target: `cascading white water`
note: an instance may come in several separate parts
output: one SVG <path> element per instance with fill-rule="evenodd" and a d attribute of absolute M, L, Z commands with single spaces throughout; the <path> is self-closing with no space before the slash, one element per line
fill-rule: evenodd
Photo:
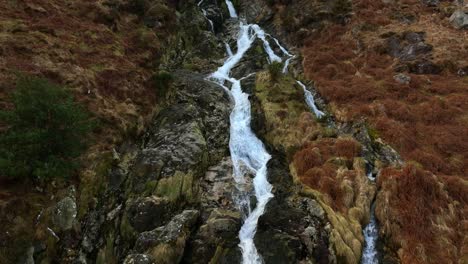
<path fill-rule="evenodd" d="M 290 57 L 285 61 L 282 71 L 283 74 L 287 73 L 289 64 L 290 62 L 295 56 L 292 56 Z"/>
<path fill-rule="evenodd" d="M 361 262 L 363 264 L 378 264 L 377 248 L 376 247 L 378 236 L 378 230 L 377 223 L 375 215 L 375 204 L 373 204 L 371 208 L 370 222 L 365 228 L 363 232 L 365 239 L 365 246 L 362 257 Z"/>
<path fill-rule="evenodd" d="M 252 25 L 252 29 L 254 30 L 257 35 L 257 37 L 263 41 L 265 51 L 266 51 L 269 57 L 269 59 L 270 63 L 275 62 L 281 62 L 282 60 L 280 57 L 275 54 L 265 36 L 265 32 L 257 25 Z"/>
<path fill-rule="evenodd" d="M 197 5 L 200 7 L 205 18 L 209 22 L 210 26 L 212 32 L 214 32 L 214 26 L 213 21 L 209 19 L 207 15 L 207 11 L 205 9 L 201 8 L 201 4 L 205 1 L 204 0 L 200 0 L 202 1 L 199 1 Z"/>
<path fill-rule="evenodd" d="M 246 264 L 258 264 L 264 262 L 258 253 L 254 243 L 254 238 L 259 218 L 264 212 L 268 201 L 273 197 L 272 190 L 272 185 L 268 182 L 267 175 L 267 164 L 271 157 L 266 150 L 264 145 L 256 136 L 251 129 L 250 125 L 251 121 L 251 106 L 248 95 L 242 91 L 241 81 L 254 73 L 239 79 L 230 76 L 230 72 L 242 58 L 252 45 L 256 38 L 262 40 L 264 49 L 268 56 L 269 62 L 282 62 L 282 59 L 274 52 L 266 38 L 266 34 L 258 25 L 252 24 L 245 24 L 240 21 L 237 43 L 237 50 L 234 55 L 229 45 L 225 42 L 228 57 L 222 66 L 208 77 L 215 81 L 228 91 L 234 102 L 234 108 L 230 116 L 230 140 L 229 144 L 232 162 L 233 162 L 233 176 L 238 188 L 245 192 L 244 190 L 249 174 L 254 175 L 253 184 L 256 200 L 256 207 L 252 210 L 250 206 L 250 197 L 247 192 L 240 196 L 236 202 L 242 211 L 246 210 L 247 214 L 239 234 L 240 241 L 239 246 L 242 252 L 242 261 Z M 278 40 L 273 38 L 284 54 L 289 57 L 285 64 L 285 69 L 293 55 L 281 46 Z M 231 18 L 237 18 L 237 14 L 231 1 L 226 0 Z M 226 82 L 231 83 L 230 91 L 225 84 Z M 315 107 L 318 113 L 324 114 Z"/>
<path fill-rule="evenodd" d="M 241 189 L 247 181 L 248 174 L 254 174 L 253 185 L 257 202 L 253 212 L 250 207 L 250 199 L 249 195 L 242 195 L 237 204 L 248 212 L 240 231 L 239 236 L 243 262 L 247 264 L 262 263 L 262 258 L 258 253 L 254 243 L 254 238 L 259 217 L 263 214 L 267 203 L 273 196 L 272 192 L 272 187 L 267 178 L 267 164 L 271 157 L 260 140 L 256 136 L 251 129 L 250 125 L 251 121 L 251 107 L 248 95 L 242 91 L 241 85 L 241 81 L 230 76 L 231 69 L 239 62 L 255 40 L 263 31 L 256 25 L 245 25 L 240 21 L 239 34 L 237 41 L 237 51 L 234 55 L 227 44 L 226 47 L 229 56 L 223 65 L 209 77 L 223 86 L 226 81 L 231 83 L 231 88 L 230 92 L 235 104 L 230 116 L 230 140 L 229 144 L 234 171 L 233 173 L 235 181 Z M 276 55 L 271 49 L 267 49 L 268 45 L 264 44 L 266 52 L 268 53 L 270 60 L 274 59 Z"/>
<path fill-rule="evenodd" d="M 230 0 L 227 0 L 225 1 L 228 8 L 229 13 L 231 18 L 238 18 L 237 13 L 233 4 Z"/>
<path fill-rule="evenodd" d="M 226 51 L 228 55 L 228 57 L 229 57 L 233 56 L 233 52 L 232 52 L 231 48 L 227 42 L 225 42 Z"/>
<path fill-rule="evenodd" d="M 307 105 L 311 108 L 315 115 L 319 118 L 325 115 L 324 112 L 320 111 L 316 106 L 314 98 L 312 94 L 301 81 L 295 81 L 303 88 L 306 101 Z"/>
<path fill-rule="evenodd" d="M 212 20 L 211 20 L 207 17 L 207 13 L 205 9 L 201 9 L 204 16 L 206 18 L 210 25 L 211 31 L 214 32 L 214 25 Z"/>
<path fill-rule="evenodd" d="M 285 62 L 283 67 L 282 72 L 283 74 L 287 73 L 288 67 L 290 62 L 295 56 L 288 51 L 280 44 L 278 40 L 270 35 L 267 35 L 272 38 L 283 53 L 284 54 L 288 57 Z"/>

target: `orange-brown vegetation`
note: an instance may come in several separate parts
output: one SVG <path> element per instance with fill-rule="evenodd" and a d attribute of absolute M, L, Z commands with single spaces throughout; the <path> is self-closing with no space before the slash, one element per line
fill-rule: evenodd
<path fill-rule="evenodd" d="M 359 157 L 361 148 L 360 144 L 352 138 L 324 138 L 306 144 L 303 148 L 294 155 L 293 162 L 297 173 L 302 182 L 310 187 L 323 193 L 327 198 L 328 202 L 334 210 L 346 213 L 350 206 L 345 201 L 345 190 L 341 183 L 345 180 L 353 181 L 356 174 L 352 166 L 354 157 Z M 345 170 L 341 172 L 338 170 Z"/>
<path fill-rule="evenodd" d="M 468 79 L 458 74 L 456 70 L 468 66 L 466 33 L 452 29 L 444 9 L 451 3 L 442 3 L 441 7 L 434 9 L 426 7 L 419 1 L 411 0 L 390 2 L 363 0 L 355 0 L 353 4 L 354 15 L 347 25 L 330 25 L 312 35 L 305 43 L 302 51 L 304 58 L 303 64 L 307 78 L 315 81 L 320 95 L 334 106 L 336 117 L 343 121 L 365 118 L 380 137 L 398 151 L 406 161 L 415 161 L 418 165 L 405 167 L 402 171 L 391 169 L 383 171 L 379 181 L 382 190 L 389 197 L 381 200 L 382 212 L 384 206 L 389 206 L 391 213 L 378 215 L 380 222 L 394 221 L 398 228 L 386 228 L 385 233 L 395 245 L 394 249 L 402 248 L 404 253 L 400 256 L 404 263 L 447 263 L 448 259 L 459 261 L 466 252 L 466 247 L 457 236 L 464 236 L 466 229 L 456 229 L 467 224 L 463 222 L 467 206 L 466 192 L 468 165 Z M 409 32 L 425 32 L 425 43 L 432 45 L 430 59 L 444 70 L 438 75 L 403 73 L 411 78 L 410 83 L 399 83 L 394 78 L 402 62 L 388 54 L 384 49 L 386 34 L 391 32 L 402 34 Z M 444 213 L 449 213 L 444 224 L 449 231 L 445 231 L 439 222 Z M 432 241 L 442 237 L 450 242 L 446 244 Z M 396 181 L 391 184 L 386 181 Z"/>
<path fill-rule="evenodd" d="M 463 252 L 458 250 L 463 247 L 463 240 L 467 230 L 467 222 L 463 217 L 468 211 L 466 204 L 468 189 L 468 184 L 461 179 L 456 177 L 438 178 L 433 174 L 413 164 L 409 164 L 401 169 L 389 168 L 382 170 L 378 180 L 378 184 L 381 190 L 378 196 L 376 213 L 382 221 L 381 232 L 393 234 L 390 246 L 403 249 L 398 253 L 403 263 L 447 263 L 451 261 L 455 262 L 463 257 Z"/>
<path fill-rule="evenodd" d="M 75 98 L 99 119 L 99 128 L 92 137 L 91 147 L 83 159 L 84 168 L 76 184 L 89 187 L 87 192 L 82 187 L 78 194 L 86 202 L 105 180 L 105 173 L 112 157 L 112 148 L 126 136 L 138 134 L 153 113 L 156 99 L 154 87 L 150 87 L 147 81 L 157 68 L 158 59 L 161 54 L 160 44 L 170 33 L 164 25 L 156 31 L 145 26 L 138 15 L 127 6 L 123 6 L 125 1 L 80 1 L 34 0 L 16 1 L 0 0 L 0 107 L 4 109 L 11 106 L 9 96 L 15 86 L 16 72 L 46 78 L 71 90 Z M 28 185 L 1 182 L 1 190 L 13 195 L 1 196 L 0 207 L 1 240 L 5 242 L 0 246 L 0 263 L 10 263 L 12 259 L 3 259 L 7 257 L 15 258 L 24 252 L 15 252 L 11 250 L 22 250 L 25 245 L 24 239 L 31 240 L 34 220 L 41 208 L 45 208 L 60 186 L 48 186 L 42 191 L 37 191 Z M 13 209 L 18 198 L 26 204 L 18 210 Z M 13 240 L 24 245 L 8 244 Z M 5 230 L 15 230 L 7 235 Z M 84 201 L 81 205 L 88 205 Z"/>

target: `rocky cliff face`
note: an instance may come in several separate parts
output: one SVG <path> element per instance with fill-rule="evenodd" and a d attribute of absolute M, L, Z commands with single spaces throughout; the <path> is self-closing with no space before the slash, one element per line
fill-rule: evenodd
<path fill-rule="evenodd" d="M 443 140 L 423 154 L 423 139 L 434 140 L 434 135 L 423 134 L 424 128 L 439 129 L 436 125 L 449 122 L 448 131 L 465 129 L 463 106 L 464 63 L 462 41 L 458 39 L 452 43 L 457 49 L 442 51 L 449 44 L 423 30 L 432 23 L 428 14 L 436 10 L 450 31 L 464 30 L 463 12 L 444 2 L 346 1 L 257 1 L 232 1 L 238 13 L 250 23 L 258 23 L 294 55 L 286 73 L 274 78 L 262 40 L 258 39 L 231 72 L 239 80 L 252 105 L 252 129 L 265 145 L 272 158 L 268 163 L 268 180 L 273 186 L 273 195 L 258 223 L 254 242 L 265 263 L 360 263 L 366 242 L 363 231 L 370 219 L 372 205 L 376 200 L 376 215 L 380 225 L 377 259 L 383 263 L 429 263 L 443 259 L 461 263 L 466 257 L 463 227 L 463 213 L 467 204 L 465 180 L 459 176 L 465 165 L 462 147 Z M 226 45 L 235 51 L 239 27 L 237 20 L 230 19 L 226 1 L 146 1 L 106 1 L 97 3 L 22 2 L 15 12 L 11 2 L 0 13 L 0 40 L 5 46 L 0 52 L 7 60 L 0 67 L 0 80 L 5 87 L 11 87 L 12 78 L 7 67 L 45 76 L 72 87 L 81 100 L 107 123 L 96 135 L 97 141 L 84 158 L 87 164 L 80 176 L 70 182 L 60 182 L 36 192 L 22 190 L 26 202 L 21 202 L 8 190 L 0 194 L 3 229 L 0 238 L 0 263 L 240 263 L 239 233 L 245 213 L 235 203 L 245 193 L 234 183 L 229 147 L 230 114 L 234 103 L 226 89 L 206 78 L 229 56 Z M 394 99 L 424 107 L 433 100 L 425 93 L 436 93 L 442 101 L 432 114 L 451 113 L 460 121 L 426 119 L 410 114 L 415 110 L 402 103 L 394 106 Z M 326 114 L 317 118 L 306 102 L 303 88 L 296 80 L 303 81 L 314 96 L 316 105 Z M 415 139 L 400 131 L 402 121 L 406 130 L 413 120 L 417 125 Z M 427 153 L 436 156 L 448 153 L 447 167 L 428 158 Z M 462 58 L 451 64 L 440 61 L 449 53 Z M 411 234 L 415 225 L 430 230 L 427 234 Z M 412 4 L 427 6 L 422 15 L 415 14 Z M 283 52 L 272 38 L 266 37 L 275 53 Z M 450 91 L 440 91 L 443 80 L 453 84 Z M 370 17 L 369 13 L 381 9 L 389 14 Z M 410 25 L 412 30 L 401 30 L 396 21 Z M 421 163 L 402 167 L 405 161 L 413 159 Z M 394 126 L 388 126 L 387 116 L 392 118 Z M 411 153 L 408 141 L 417 149 Z"/>

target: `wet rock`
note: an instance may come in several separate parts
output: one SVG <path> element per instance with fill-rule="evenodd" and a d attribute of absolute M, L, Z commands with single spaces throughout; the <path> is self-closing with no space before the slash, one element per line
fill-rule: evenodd
<path fill-rule="evenodd" d="M 57 203 L 53 210 L 53 214 L 52 219 L 55 229 L 59 230 L 64 231 L 71 229 L 77 215 L 77 206 L 74 198 L 70 197 L 65 197 Z"/>
<path fill-rule="evenodd" d="M 151 256 L 146 254 L 131 254 L 126 257 L 123 263 L 124 264 L 154 264 L 155 262 L 153 261 Z"/>
<path fill-rule="evenodd" d="M 136 230 L 140 232 L 147 231 L 155 228 L 163 224 L 170 219 L 170 214 L 172 209 L 168 200 L 164 198 L 153 196 L 148 197 L 139 198 L 135 201 L 129 201 L 127 216 L 132 227 Z"/>
<path fill-rule="evenodd" d="M 401 84 L 409 84 L 411 80 L 411 77 L 402 73 L 400 73 L 398 74 L 393 77 L 395 81 L 396 81 Z"/>
<path fill-rule="evenodd" d="M 460 29 L 468 29 L 468 13 L 463 11 L 464 10 L 456 10 L 451 16 L 449 19 L 449 20 L 455 28 Z"/>
<path fill-rule="evenodd" d="M 237 246 L 239 242 L 238 233 L 241 226 L 241 217 L 239 212 L 218 209 L 214 209 L 206 221 L 202 225 L 194 236 L 188 248 L 189 249 L 184 258 L 185 262 L 190 263 L 238 263 L 240 260 L 240 252 Z"/>
<path fill-rule="evenodd" d="M 168 224 L 150 231 L 141 233 L 139 236 L 135 245 L 135 250 L 141 253 L 145 253 L 151 256 L 155 263 L 179 263 L 182 258 L 187 240 L 191 233 L 193 227 L 199 216 L 199 212 L 195 210 L 184 210 L 181 214 L 174 216 Z"/>

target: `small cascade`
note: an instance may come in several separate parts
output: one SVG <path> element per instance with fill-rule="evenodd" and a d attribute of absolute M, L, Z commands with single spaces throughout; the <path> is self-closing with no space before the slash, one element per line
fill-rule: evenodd
<path fill-rule="evenodd" d="M 228 57 L 232 57 L 233 55 L 233 54 L 232 50 L 230 46 L 226 41 L 225 44 L 226 50 Z"/>
<path fill-rule="evenodd" d="M 316 105 L 315 102 L 314 97 L 312 94 L 301 81 L 296 81 L 303 89 L 305 97 L 306 102 L 307 104 L 312 110 L 316 116 L 318 118 L 319 118 L 325 115 L 325 113 L 319 110 Z"/>
<path fill-rule="evenodd" d="M 225 1 L 228 8 L 229 12 L 231 18 L 238 18 L 237 13 L 233 4 L 230 0 L 227 0 Z"/>
<path fill-rule="evenodd" d="M 211 31 L 214 33 L 214 26 L 213 21 L 209 19 L 207 15 L 207 11 L 203 8 L 202 9 L 201 5 L 204 1 L 205 0 L 200 0 L 202 1 L 199 1 L 197 5 L 200 7 L 205 18 L 209 22 Z"/>
<path fill-rule="evenodd" d="M 368 224 L 363 231 L 364 236 L 365 240 L 365 244 L 361 260 L 361 264 L 377 264 L 379 263 L 377 247 L 378 233 L 378 224 L 375 215 L 375 200 L 371 206 L 370 216 L 370 220 Z M 370 181 L 375 182 L 376 178 L 372 171 L 372 167 L 369 167 L 367 175 Z"/>
<path fill-rule="evenodd" d="M 371 211 L 370 220 L 369 224 L 366 226 L 363 232 L 365 239 L 365 246 L 362 257 L 361 262 L 363 264 L 377 264 L 379 263 L 378 259 L 377 248 L 376 246 L 378 237 L 378 228 L 377 221 L 375 215 L 375 203 L 373 203 L 371 207 Z"/>
<path fill-rule="evenodd" d="M 282 71 L 283 74 L 287 73 L 289 64 L 291 60 L 295 58 L 295 56 L 292 56 L 290 57 L 285 61 Z"/>
<path fill-rule="evenodd" d="M 263 41 L 265 51 L 266 51 L 269 57 L 269 61 L 270 63 L 275 62 L 281 62 L 282 60 L 280 57 L 275 54 L 270 45 L 268 41 L 266 40 L 265 33 L 259 26 L 254 24 L 253 26 L 252 24 L 252 29 L 254 30 L 257 35 L 257 37 Z"/>
<path fill-rule="evenodd" d="M 267 35 L 272 38 L 283 53 L 284 55 L 288 57 L 285 62 L 283 66 L 282 72 L 283 74 L 287 73 L 289 64 L 291 60 L 295 58 L 295 55 L 292 54 L 288 51 L 280 44 L 278 40 L 270 35 Z"/>

